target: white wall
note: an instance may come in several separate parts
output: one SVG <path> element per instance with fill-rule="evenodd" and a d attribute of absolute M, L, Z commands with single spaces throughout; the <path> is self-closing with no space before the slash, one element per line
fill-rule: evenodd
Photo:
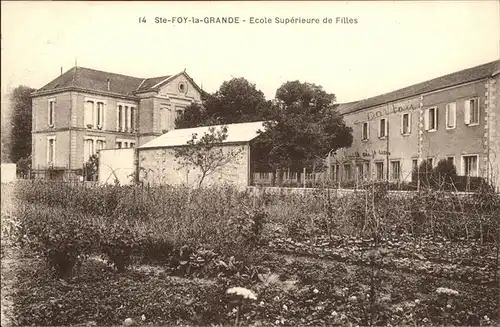
<path fill-rule="evenodd" d="M 174 148 L 149 148 L 141 149 L 139 153 L 139 162 L 141 169 L 141 179 L 144 183 L 157 184 L 179 185 L 182 184 L 197 187 L 200 177 L 200 170 L 196 167 L 185 167 L 181 165 L 175 157 Z M 205 186 L 228 183 L 238 186 L 245 187 L 249 185 L 249 180 L 250 148 L 248 144 L 243 143 L 239 145 L 226 145 L 222 146 L 223 151 L 233 151 L 238 154 L 228 163 L 216 171 L 205 178 L 202 185 Z"/>
<path fill-rule="evenodd" d="M 12 163 L 2 163 L 1 166 L 1 183 L 7 183 L 16 181 L 17 177 L 16 176 L 16 164 Z"/>
<path fill-rule="evenodd" d="M 134 148 L 125 148 L 121 149 L 111 149 L 101 150 L 99 153 L 99 184 L 114 184 L 116 180 L 122 185 L 128 185 L 133 183 L 133 177 L 129 175 L 134 173 Z"/>

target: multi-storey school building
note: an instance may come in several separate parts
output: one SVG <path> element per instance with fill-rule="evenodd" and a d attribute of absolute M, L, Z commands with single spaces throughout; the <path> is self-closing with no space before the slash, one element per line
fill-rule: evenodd
<path fill-rule="evenodd" d="M 411 171 L 425 159 L 435 166 L 439 160 L 446 159 L 454 162 L 459 175 L 483 177 L 500 188 L 500 61 L 495 61 L 453 73 L 388 93 L 355 102 L 340 104 L 338 109 L 347 124 L 352 126 L 354 139 L 351 147 L 338 151 L 331 161 L 331 173 L 336 181 L 368 180 L 411 181 Z"/>
<path fill-rule="evenodd" d="M 172 75 L 150 78 L 140 78 L 79 67 L 73 67 L 32 94 L 32 169 L 72 170 L 79 169 L 98 150 L 108 148 L 125 148 L 143 144 L 175 127 L 175 118 L 189 105 L 194 102 L 200 103 L 201 89 L 185 71 Z"/>

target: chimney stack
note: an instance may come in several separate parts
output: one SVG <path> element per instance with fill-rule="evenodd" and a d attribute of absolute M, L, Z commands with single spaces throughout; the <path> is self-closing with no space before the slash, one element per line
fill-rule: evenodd
<path fill-rule="evenodd" d="M 61 65 L 60 71 L 60 75 L 64 74 L 63 73 L 63 68 Z"/>
<path fill-rule="evenodd" d="M 110 91 L 110 81 L 111 80 L 107 79 L 107 90 Z"/>

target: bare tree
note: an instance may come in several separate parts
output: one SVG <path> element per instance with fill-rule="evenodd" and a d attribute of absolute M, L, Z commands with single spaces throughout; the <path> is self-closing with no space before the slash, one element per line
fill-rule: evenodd
<path fill-rule="evenodd" d="M 241 150 L 235 150 L 228 148 L 224 149 L 221 145 L 227 138 L 227 126 L 222 126 L 218 131 L 215 127 L 210 127 L 208 133 L 205 133 L 199 140 L 197 133 L 192 134 L 192 139 L 188 141 L 186 145 L 178 148 L 174 149 L 176 160 L 182 168 L 194 167 L 200 171 L 200 177 L 198 183 L 198 187 L 201 187 L 204 179 L 235 159 L 241 152 Z"/>

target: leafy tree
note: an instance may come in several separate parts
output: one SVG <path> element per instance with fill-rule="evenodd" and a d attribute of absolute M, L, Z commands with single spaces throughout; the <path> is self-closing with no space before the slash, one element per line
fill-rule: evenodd
<path fill-rule="evenodd" d="M 12 127 L 10 135 L 11 139 L 10 152 L 10 161 L 17 163 L 22 158 L 28 158 L 31 154 L 31 145 L 32 139 L 31 135 L 32 123 L 32 110 L 31 93 L 35 91 L 35 89 L 21 85 L 14 89 L 11 95 L 12 113 Z"/>
<path fill-rule="evenodd" d="M 209 128 L 209 132 L 204 134 L 200 139 L 195 132 L 192 136 L 192 139 L 187 142 L 186 146 L 175 148 L 174 153 L 177 162 L 180 164 L 181 168 L 186 168 L 193 167 L 201 172 L 198 182 L 198 187 L 200 187 L 206 177 L 214 173 L 227 164 L 235 159 L 242 152 L 237 150 L 225 149 L 220 146 L 227 138 L 227 126 L 223 126 L 218 130 L 214 127 Z"/>
<path fill-rule="evenodd" d="M 86 180 L 89 181 L 93 179 L 95 175 L 96 176 L 98 172 L 99 160 L 98 154 L 93 154 L 85 164 L 85 172 Z"/>
<path fill-rule="evenodd" d="M 254 121 L 263 119 L 267 112 L 270 104 L 265 98 L 263 92 L 257 90 L 255 84 L 251 83 L 244 78 L 234 78 L 230 80 L 223 82 L 218 91 L 212 94 L 204 94 L 202 97 L 203 106 L 194 104 L 187 108 L 181 116 L 176 121 L 176 128 L 185 128 L 218 124 L 225 124 Z"/>
<path fill-rule="evenodd" d="M 181 115 L 177 117 L 175 122 L 176 128 L 187 128 L 218 124 L 217 123 L 216 120 L 211 117 L 203 107 L 203 106 L 199 104 L 193 103 L 185 109 Z"/>
<path fill-rule="evenodd" d="M 265 123 L 267 131 L 260 136 L 254 143 L 255 164 L 257 168 L 265 168 L 280 169 L 289 168 L 296 171 L 306 166 L 311 167 L 322 161 L 329 152 L 344 147 L 350 146 L 352 142 L 352 129 L 346 126 L 341 116 L 336 112 L 334 103 L 335 96 L 324 91 L 321 86 L 309 83 L 301 83 L 297 80 L 283 84 L 276 92 L 276 103 L 270 111 L 269 122 Z"/>
<path fill-rule="evenodd" d="M 457 171 L 455 165 L 449 160 L 445 159 L 441 159 L 433 170 L 432 173 L 432 180 L 436 187 L 451 190 L 453 190 L 455 186 L 453 185 L 457 183 Z"/>

